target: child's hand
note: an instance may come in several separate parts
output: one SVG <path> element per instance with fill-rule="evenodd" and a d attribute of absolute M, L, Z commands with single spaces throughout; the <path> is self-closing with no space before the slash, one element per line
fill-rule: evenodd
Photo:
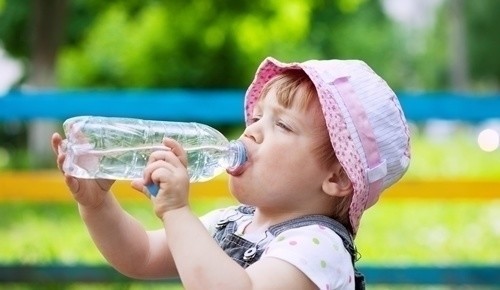
<path fill-rule="evenodd" d="M 170 139 L 164 139 L 163 144 L 171 150 L 160 150 L 156 151 L 151 154 L 147 165 L 144 171 L 144 178 L 142 181 L 138 180 L 133 182 L 132 186 L 136 189 L 143 192 L 147 192 L 145 185 L 153 183 L 160 187 L 155 197 L 151 197 L 154 205 L 154 209 L 157 216 L 162 219 L 164 215 L 167 211 L 183 207 L 188 205 L 189 178 L 187 170 L 187 154 L 180 144 L 176 140 Z"/>
<path fill-rule="evenodd" d="M 65 174 L 65 182 L 72 193 L 74 198 L 80 205 L 88 207 L 99 207 L 102 203 L 106 195 L 114 182 L 114 180 L 95 179 L 79 179 Z M 60 171 L 64 173 L 62 169 L 66 154 L 59 149 L 62 142 L 62 137 L 57 133 L 53 133 L 51 140 L 52 148 L 57 157 L 56 156 L 57 165 Z"/>

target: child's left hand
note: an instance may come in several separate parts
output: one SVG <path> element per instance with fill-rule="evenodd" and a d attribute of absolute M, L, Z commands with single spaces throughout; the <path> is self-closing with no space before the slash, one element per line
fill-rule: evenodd
<path fill-rule="evenodd" d="M 183 207 L 188 205 L 189 179 L 187 168 L 187 154 L 180 144 L 176 140 L 170 139 L 164 139 L 163 144 L 170 150 L 159 150 L 154 152 L 150 155 L 148 163 L 144 171 L 144 176 L 142 180 L 133 180 L 132 187 L 137 190 L 149 195 L 153 202 L 156 215 L 161 219 L 167 211 Z M 146 185 L 152 183 L 156 184 L 159 188 L 157 195 L 155 197 L 150 195 L 147 189 Z"/>

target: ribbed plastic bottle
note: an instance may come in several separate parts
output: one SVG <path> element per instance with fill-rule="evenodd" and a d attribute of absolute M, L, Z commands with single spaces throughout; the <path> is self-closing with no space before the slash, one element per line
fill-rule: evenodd
<path fill-rule="evenodd" d="M 187 152 L 188 162 L 188 173 L 190 177 L 190 182 L 199 182 L 206 181 L 220 174 L 227 169 L 234 170 L 243 164 L 246 160 L 246 151 L 242 142 L 237 140 L 230 141 L 221 133 L 212 127 L 199 123 L 159 121 L 127 118 L 90 116 L 78 116 L 66 120 L 63 125 L 66 138 L 62 143 L 61 148 L 66 154 L 63 171 L 73 177 L 92 179 L 96 178 L 120 180 L 131 180 L 143 177 L 143 171 L 148 161 L 149 155 L 155 150 L 169 150 L 161 144 L 163 139 L 167 137 L 177 140 Z"/>

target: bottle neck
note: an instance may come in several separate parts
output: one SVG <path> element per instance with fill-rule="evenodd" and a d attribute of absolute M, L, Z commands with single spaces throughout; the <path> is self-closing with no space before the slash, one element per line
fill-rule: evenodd
<path fill-rule="evenodd" d="M 229 150 L 232 154 L 232 156 L 227 169 L 232 170 L 233 170 L 243 165 L 247 160 L 247 154 L 246 149 L 242 141 L 238 140 L 233 140 L 229 142 Z"/>

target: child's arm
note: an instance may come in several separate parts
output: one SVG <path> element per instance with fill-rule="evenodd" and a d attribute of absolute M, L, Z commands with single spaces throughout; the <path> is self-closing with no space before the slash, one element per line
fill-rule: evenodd
<path fill-rule="evenodd" d="M 164 231 L 146 232 L 140 223 L 124 211 L 109 190 L 114 181 L 99 179 L 79 179 L 69 176 L 65 176 L 65 181 L 74 198 L 78 203 L 81 216 L 84 221 L 93 240 L 105 258 L 119 271 L 130 276 L 140 278 L 151 278 L 177 275 L 166 241 Z M 52 147 L 56 155 L 57 167 L 61 170 L 65 157 L 65 153 L 58 150 L 63 138 L 56 132 L 51 139 Z"/>
<path fill-rule="evenodd" d="M 93 241 L 101 253 L 114 268 L 125 275 L 136 278 L 161 278 L 178 276 L 170 252 L 166 243 L 165 233 L 163 230 L 153 231 L 146 231 L 142 225 L 134 218 L 124 211 L 111 193 L 107 193 L 102 203 L 99 207 L 91 207 L 79 205 L 80 214 L 86 225 Z"/>

